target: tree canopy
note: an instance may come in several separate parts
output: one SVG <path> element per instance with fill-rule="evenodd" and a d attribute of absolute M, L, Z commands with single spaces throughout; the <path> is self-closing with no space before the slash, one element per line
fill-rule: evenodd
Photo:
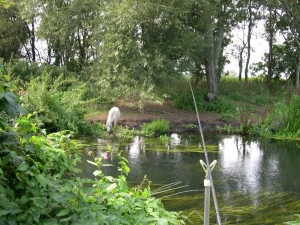
<path fill-rule="evenodd" d="M 70 71 L 81 73 L 85 79 L 93 79 L 108 84 L 110 88 L 118 86 L 149 88 L 153 85 L 165 82 L 178 76 L 190 74 L 198 80 L 205 76 L 207 83 L 207 92 L 217 96 L 219 79 L 224 73 L 224 65 L 229 62 L 226 57 L 225 50 L 231 42 L 232 32 L 246 23 L 247 36 L 244 40 L 244 47 L 240 48 L 239 66 L 244 69 L 244 78 L 248 80 L 249 61 L 252 49 L 251 37 L 254 33 L 258 21 L 264 21 L 266 38 L 269 44 L 269 49 L 264 60 L 254 68 L 267 71 L 264 75 L 268 82 L 276 77 L 284 75 L 299 85 L 299 71 L 300 65 L 297 54 L 299 46 L 299 6 L 291 0 L 275 0 L 269 1 L 253 0 L 219 1 L 207 0 L 167 1 L 157 0 L 153 1 L 145 0 L 139 1 L 125 0 L 109 1 L 79 0 L 41 1 L 27 0 L 10 2 L 11 7 L 5 7 L 8 1 L 2 1 L 0 21 L 1 26 L 0 47 L 0 57 L 7 61 L 13 58 L 25 59 L 31 62 L 46 63 L 65 67 Z M 279 35 L 286 37 L 284 43 L 277 43 L 275 38 Z M 296 55 L 292 60 L 285 58 L 282 62 L 283 56 Z M 247 59 L 244 63 L 244 53 Z M 247 52 L 244 51 L 247 45 Z"/>

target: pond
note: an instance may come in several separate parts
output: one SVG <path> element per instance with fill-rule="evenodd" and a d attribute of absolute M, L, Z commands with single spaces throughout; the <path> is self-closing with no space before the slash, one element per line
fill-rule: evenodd
<path fill-rule="evenodd" d="M 300 214 L 300 143 L 295 141 L 284 141 L 269 139 L 248 138 L 234 135 L 229 136 L 213 134 L 205 134 L 204 138 L 210 162 L 217 159 L 217 163 L 212 172 L 213 179 L 221 217 L 222 224 L 278 224 L 295 219 L 295 214 Z M 174 211 L 181 211 L 190 218 L 192 222 L 187 224 L 203 224 L 204 196 L 203 182 L 205 177 L 205 173 L 198 160 L 205 160 L 200 135 L 187 135 L 178 140 L 165 141 L 158 139 L 136 137 L 129 141 L 107 140 L 80 140 L 83 152 L 80 167 L 83 177 L 94 178 L 93 173 L 96 167 L 86 162 L 93 159 L 86 152 L 91 149 L 95 155 L 104 156 L 103 163 L 115 165 L 103 168 L 104 175 L 118 176 L 118 159 L 106 157 L 107 145 L 123 151 L 123 155 L 128 159 L 131 170 L 128 177 L 129 186 L 140 185 L 145 175 L 152 182 L 151 189 L 154 197 L 161 198 L 166 209 Z M 211 197 L 210 218 L 211 225 L 216 223 L 213 201 Z"/>

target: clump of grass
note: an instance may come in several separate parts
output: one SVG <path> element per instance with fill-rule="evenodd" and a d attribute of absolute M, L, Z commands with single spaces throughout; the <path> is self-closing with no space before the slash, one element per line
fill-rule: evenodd
<path fill-rule="evenodd" d="M 141 130 L 142 135 L 150 137 L 157 136 L 161 136 L 159 135 L 167 133 L 170 129 L 170 123 L 168 120 L 164 119 L 157 119 L 149 123 L 144 123 Z"/>
<path fill-rule="evenodd" d="M 296 225 L 300 224 L 300 214 L 296 214 L 294 215 L 298 218 L 296 220 L 285 222 L 284 224 L 292 225 Z"/>
<path fill-rule="evenodd" d="M 279 124 L 277 133 L 280 137 L 281 136 L 300 137 L 300 97 L 295 95 L 293 95 L 290 101 L 287 105 L 287 107 L 280 107 L 281 115 L 280 114 L 276 117 L 279 119 L 278 124 Z"/>
<path fill-rule="evenodd" d="M 127 128 L 129 127 L 118 126 L 116 131 L 116 135 L 121 138 L 133 138 L 133 137 L 138 135 L 141 133 L 137 130 Z"/>

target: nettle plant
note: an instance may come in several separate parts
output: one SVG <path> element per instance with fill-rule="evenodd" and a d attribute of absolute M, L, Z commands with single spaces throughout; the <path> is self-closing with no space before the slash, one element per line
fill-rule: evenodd
<path fill-rule="evenodd" d="M 178 212 L 169 212 L 165 210 L 160 200 L 152 198 L 149 185 L 145 187 L 141 186 L 132 189 L 128 187 L 126 180 L 129 169 L 127 160 L 118 153 L 120 174 L 118 178 L 103 175 L 101 170 L 102 164 L 102 159 L 98 158 L 92 163 L 98 168 L 94 173 L 96 180 L 86 179 L 76 177 L 78 170 L 76 165 L 80 158 L 74 142 L 70 140 L 72 133 L 68 131 L 59 132 L 47 135 L 45 131 L 37 129 L 30 119 L 31 115 L 27 115 L 18 102 L 18 97 L 9 91 L 9 78 L 3 74 L 3 70 L 0 70 L 0 173 L 0 224 L 18 225 L 37 224 L 185 224 Z"/>

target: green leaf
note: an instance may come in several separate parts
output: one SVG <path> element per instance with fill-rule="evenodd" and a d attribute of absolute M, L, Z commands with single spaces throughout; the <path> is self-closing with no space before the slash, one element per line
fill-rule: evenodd
<path fill-rule="evenodd" d="M 10 212 L 6 210 L 0 210 L 0 217 L 1 217 L 8 214 Z"/>
<path fill-rule="evenodd" d="M 39 183 L 45 188 L 46 188 L 48 182 L 46 178 L 41 174 L 38 174 L 36 177 Z"/>
<path fill-rule="evenodd" d="M 2 162 L 2 166 L 5 166 L 9 161 L 11 157 L 10 155 L 6 155 L 3 159 Z"/>
<path fill-rule="evenodd" d="M 5 194 L 6 194 L 6 191 L 4 187 L 0 184 L 0 193 Z"/>
<path fill-rule="evenodd" d="M 21 198 L 21 203 L 23 204 L 27 203 L 29 199 L 28 198 L 26 195 L 23 195 Z"/>
<path fill-rule="evenodd" d="M 19 213 L 23 211 L 23 210 L 19 208 L 19 206 L 15 203 L 11 202 L 10 204 L 9 202 L 8 208 L 7 208 L 10 214 L 14 215 Z"/>
<path fill-rule="evenodd" d="M 26 171 L 28 168 L 28 164 L 24 163 L 22 163 L 18 166 L 17 170 L 22 171 Z"/>
<path fill-rule="evenodd" d="M 116 188 L 118 186 L 116 185 L 118 184 L 114 183 L 110 185 L 106 188 L 106 191 L 110 191 Z"/>
<path fill-rule="evenodd" d="M 5 81 L 9 81 L 10 79 L 11 78 L 7 75 L 3 74 L 3 78 Z"/>
<path fill-rule="evenodd" d="M 142 196 L 143 198 L 147 198 L 148 196 L 148 192 L 145 188 L 143 192 L 142 191 Z"/>
<path fill-rule="evenodd" d="M 101 170 L 97 170 L 93 172 L 94 177 L 95 176 L 99 176 L 103 175 L 102 171 Z"/>
<path fill-rule="evenodd" d="M 60 217 L 67 215 L 70 211 L 69 209 L 68 209 L 64 209 L 62 210 L 55 216 Z"/>
<path fill-rule="evenodd" d="M 16 96 L 12 93 L 9 92 L 5 94 L 5 97 L 8 103 L 12 105 L 16 104 L 15 103 Z"/>

